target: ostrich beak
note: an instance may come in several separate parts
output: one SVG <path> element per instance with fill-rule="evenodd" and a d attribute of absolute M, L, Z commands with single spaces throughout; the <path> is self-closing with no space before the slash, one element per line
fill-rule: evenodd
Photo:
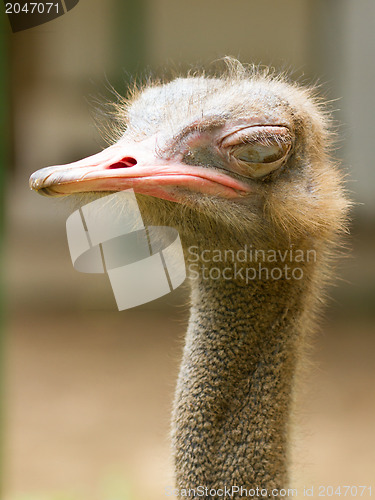
<path fill-rule="evenodd" d="M 197 192 L 230 198 L 236 198 L 246 195 L 250 189 L 248 185 L 233 178 L 229 175 L 209 168 L 187 165 L 172 160 L 159 158 L 155 153 L 156 139 L 148 139 L 142 142 L 134 143 L 121 141 L 97 154 L 69 164 L 47 167 L 33 173 L 30 178 L 30 188 L 42 194 L 48 196 L 62 196 L 82 192 L 117 191 L 133 188 L 135 192 L 149 195 L 177 202 L 181 198 L 182 190 Z"/>

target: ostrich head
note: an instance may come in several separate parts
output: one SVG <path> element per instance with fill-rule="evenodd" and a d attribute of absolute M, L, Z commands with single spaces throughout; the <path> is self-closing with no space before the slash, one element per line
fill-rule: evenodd
<path fill-rule="evenodd" d="M 342 191 L 340 174 L 330 160 L 327 149 L 330 144 L 326 117 L 309 91 L 288 83 L 284 79 L 251 69 L 247 70 L 238 63 L 233 63 L 232 68 L 220 78 L 195 77 L 179 78 L 165 84 L 152 84 L 137 92 L 118 106 L 114 144 L 100 153 L 71 164 L 45 168 L 34 173 L 30 181 L 32 189 L 49 196 L 110 192 L 131 188 L 137 193 L 148 223 L 176 226 L 185 241 L 200 241 L 208 246 L 211 241 L 234 244 L 244 238 L 267 245 L 309 237 L 328 239 L 341 227 L 346 204 Z"/>

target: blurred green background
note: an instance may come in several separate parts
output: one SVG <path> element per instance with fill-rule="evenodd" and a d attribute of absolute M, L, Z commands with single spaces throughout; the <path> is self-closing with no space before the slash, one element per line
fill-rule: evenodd
<path fill-rule="evenodd" d="M 11 500 L 162 500 L 165 488 L 173 482 L 169 448 L 169 416 L 187 316 L 187 292 L 183 289 L 143 307 L 118 313 L 106 276 L 78 274 L 72 267 L 65 235 L 66 206 L 64 202 L 45 199 L 28 190 L 28 175 L 44 166 L 69 162 L 100 150 L 105 144 L 94 122 L 94 100 L 110 100 L 109 84 L 122 94 L 132 76 L 160 75 L 171 68 L 181 71 L 208 64 L 226 55 L 290 71 L 301 82 L 320 84 L 320 93 L 329 100 L 339 127 L 338 156 L 348 174 L 348 186 L 356 202 L 349 240 L 350 253 L 340 266 L 338 281 L 314 341 L 311 372 L 300 394 L 294 436 L 292 487 L 372 484 L 375 468 L 375 259 L 375 169 L 374 160 L 375 64 L 375 2 L 371 0 L 188 0 L 106 0 L 83 0 L 67 14 L 47 24 L 13 35 L 4 14 L 2 21 L 4 48 L 2 86 L 2 140 L 8 151 L 8 160 L 3 163 L 0 180 L 5 191 L 5 246 L 3 264 L 6 288 L 5 393 L 4 499 Z"/>

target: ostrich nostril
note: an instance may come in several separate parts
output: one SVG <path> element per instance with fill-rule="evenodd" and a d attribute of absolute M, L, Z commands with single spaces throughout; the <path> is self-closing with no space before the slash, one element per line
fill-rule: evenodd
<path fill-rule="evenodd" d="M 129 157 L 125 157 L 119 162 L 117 162 L 109 166 L 110 169 L 122 168 L 127 167 L 131 167 L 136 165 L 137 164 L 137 160 L 135 158 Z"/>

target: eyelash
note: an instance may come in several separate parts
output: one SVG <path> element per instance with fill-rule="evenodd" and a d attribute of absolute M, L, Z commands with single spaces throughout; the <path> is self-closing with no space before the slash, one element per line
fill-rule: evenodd
<path fill-rule="evenodd" d="M 291 143 L 291 136 L 272 135 L 259 133 L 260 134 L 256 134 L 249 136 L 245 136 L 241 142 L 236 145 L 231 146 L 232 148 L 244 144 L 248 144 L 250 145 L 259 143 L 265 146 L 272 146 L 276 144 L 280 146 L 287 145 Z"/>

